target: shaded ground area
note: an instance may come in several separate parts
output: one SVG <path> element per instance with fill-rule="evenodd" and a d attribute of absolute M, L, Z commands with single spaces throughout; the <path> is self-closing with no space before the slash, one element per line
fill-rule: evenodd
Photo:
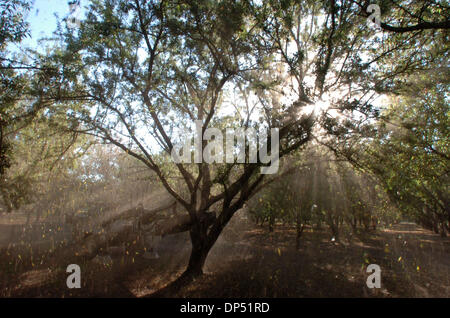
<path fill-rule="evenodd" d="M 367 234 L 343 236 L 340 243 L 332 242 L 326 230 L 305 229 L 299 251 L 295 249 L 295 233 L 292 229 L 278 225 L 274 233 L 268 233 L 266 229 L 257 227 L 242 214 L 233 218 L 209 256 L 205 269 L 205 275 L 173 296 L 180 297 L 450 297 L 450 240 L 442 238 L 413 224 L 405 223 L 395 225 L 390 228 Z M 67 250 L 63 261 L 57 252 L 40 264 L 36 264 L 31 270 L 26 267 L 2 273 L 0 296 L 7 297 L 139 297 L 148 295 L 165 285 L 181 273 L 187 262 L 190 247 L 187 232 L 168 236 L 160 242 L 158 259 L 147 259 L 142 256 L 144 252 L 139 242 L 127 242 L 125 253 L 109 258 L 98 258 L 94 261 L 72 256 Z M 82 288 L 75 290 L 66 288 L 66 266 L 72 263 L 80 265 L 82 272 Z M 365 272 L 367 265 L 373 263 L 381 265 L 382 289 L 370 289 L 366 287 L 366 279 L 369 274 Z"/>
<path fill-rule="evenodd" d="M 217 273 L 209 274 L 181 292 L 177 296 L 200 297 L 373 297 L 450 297 L 450 242 L 439 237 L 412 224 L 398 224 L 391 229 L 378 232 L 374 234 L 346 239 L 339 243 L 331 242 L 327 233 L 308 230 L 305 234 L 300 250 L 295 250 L 294 245 L 295 232 L 279 228 L 271 235 L 260 229 L 249 231 L 246 240 L 239 245 L 246 245 L 247 258 L 226 263 Z M 382 289 L 370 289 L 366 287 L 366 280 L 369 274 L 365 272 L 367 265 L 373 263 L 381 266 Z"/>

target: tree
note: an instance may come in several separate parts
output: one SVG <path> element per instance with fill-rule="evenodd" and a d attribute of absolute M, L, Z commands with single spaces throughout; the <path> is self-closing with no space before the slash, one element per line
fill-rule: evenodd
<path fill-rule="evenodd" d="M 265 187 L 250 200 L 248 205 L 250 213 L 257 222 L 261 220 L 261 224 L 268 220 L 269 230 L 272 233 L 276 219 L 281 220 L 285 223 L 294 225 L 296 232 L 296 248 L 300 248 L 300 240 L 306 225 L 311 221 L 315 209 L 313 188 L 313 183 L 310 181 L 314 179 L 314 166 L 313 157 L 310 152 L 306 163 L 295 163 L 279 178 Z M 291 161 L 295 160 L 290 156 Z"/>
<path fill-rule="evenodd" d="M 204 162 L 193 164 L 171 162 L 170 156 L 175 145 L 183 136 L 177 135 L 183 130 L 192 130 L 198 120 L 201 124 L 201 134 L 210 126 L 239 127 L 261 129 L 279 128 L 281 158 L 310 140 L 311 121 L 304 117 L 281 121 L 273 119 L 269 111 L 271 107 L 269 88 L 277 84 L 277 77 L 269 73 L 271 46 L 258 44 L 248 3 L 223 1 L 219 3 L 208 1 L 193 3 L 156 1 L 151 3 L 136 0 L 132 2 L 124 1 L 92 1 L 86 19 L 79 30 L 64 34 L 65 47 L 48 58 L 59 72 L 55 76 L 54 84 L 45 98 L 61 105 L 67 105 L 75 101 L 84 103 L 79 109 L 53 108 L 58 112 L 68 115 L 74 122 L 73 131 L 94 135 L 118 147 L 142 162 L 157 175 L 164 187 L 186 210 L 192 221 L 190 233 L 192 248 L 190 259 L 186 270 L 173 286 L 183 283 L 200 274 L 208 253 L 223 229 L 233 215 L 244 203 L 263 179 L 264 175 L 259 173 L 260 163 L 250 163 L 248 153 L 244 164 L 233 163 L 208 165 Z M 240 106 L 244 118 L 220 116 L 219 112 L 224 106 L 225 92 L 239 87 L 248 96 L 252 91 L 259 94 L 253 114 L 248 108 Z M 183 180 L 183 187 L 177 188 L 174 183 L 175 173 Z M 208 222 L 211 208 L 214 212 L 214 223 Z M 205 150 L 207 143 L 202 142 L 201 151 Z M 251 117 L 260 114 L 256 121 Z M 267 101 L 269 105 L 262 105 L 262 101 Z M 148 141 L 153 136 L 153 145 Z"/>
<path fill-rule="evenodd" d="M 372 111 L 360 109 L 361 122 L 348 121 L 348 114 L 338 120 L 327 117 L 323 119 L 323 125 L 333 137 L 328 140 L 327 145 L 341 157 L 345 158 L 358 168 L 376 176 L 390 197 L 406 215 L 411 216 L 419 223 L 444 235 L 448 230 L 448 221 L 449 217 L 447 188 L 448 184 L 448 96 L 448 79 L 447 54 L 444 42 L 447 36 L 445 31 L 431 30 L 401 34 L 391 39 L 392 43 L 419 43 L 428 49 L 418 50 L 413 58 L 405 51 L 401 50 L 391 53 L 396 63 L 384 62 L 385 66 L 378 75 L 392 77 L 391 70 L 396 69 L 395 76 L 388 86 L 380 87 L 380 93 L 386 94 L 387 104 Z M 340 109 L 344 115 L 346 110 Z"/>
<path fill-rule="evenodd" d="M 449 155 L 448 132 L 448 81 L 445 73 L 436 72 L 433 76 L 426 78 L 420 76 L 411 78 L 411 88 L 405 90 L 403 94 L 393 99 L 392 104 L 383 115 L 383 122 L 379 124 L 378 133 L 379 138 L 373 141 L 371 155 L 373 159 L 367 161 L 367 166 L 382 179 L 389 195 L 395 200 L 402 210 L 414 216 L 417 222 L 444 236 L 449 232 L 449 225 L 450 217 L 448 189 L 449 180 L 448 169 Z M 380 160 L 383 155 L 384 159 Z"/>
<path fill-rule="evenodd" d="M 362 63 L 362 70 L 371 70 L 364 73 L 374 85 L 366 92 L 378 96 L 384 96 L 387 102 L 375 102 L 361 103 L 357 100 L 350 100 L 334 105 L 340 116 L 331 116 L 329 111 L 320 120 L 328 135 L 322 141 L 341 158 L 345 158 L 356 167 L 377 177 L 379 182 L 392 199 L 406 215 L 415 217 L 418 222 L 445 234 L 448 216 L 446 188 L 448 183 L 448 154 L 447 135 L 448 89 L 448 25 L 449 7 L 444 1 L 427 1 L 407 2 L 387 1 L 380 4 L 384 20 L 381 24 L 381 31 L 373 37 L 372 49 L 367 51 L 370 61 Z M 359 16 L 367 16 L 367 2 L 353 1 L 360 8 Z"/>
<path fill-rule="evenodd" d="M 6 171 L 6 169 L 10 167 L 11 163 L 10 155 L 11 147 L 6 137 L 6 127 L 11 120 L 6 112 L 14 106 L 14 95 L 16 95 L 18 90 L 23 89 L 23 80 L 16 76 L 14 71 L 14 67 L 5 64 L 11 61 L 8 57 L 8 44 L 20 42 L 28 33 L 28 25 L 24 22 L 22 10 L 27 10 L 30 4 L 26 1 L 15 1 L 0 1 L 0 8 L 1 13 L 0 24 L 0 59 L 1 63 L 0 70 L 2 94 L 0 102 L 2 107 L 0 109 L 0 176 L 3 176 Z"/>
<path fill-rule="evenodd" d="M 53 70 L 44 100 L 55 103 L 54 111 L 70 118 L 70 130 L 95 136 L 111 143 L 142 162 L 156 174 L 167 191 L 184 207 L 192 221 L 190 233 L 192 249 L 187 269 L 172 286 L 178 286 L 201 274 L 208 253 L 233 214 L 259 189 L 269 182 L 259 171 L 261 163 L 252 163 L 247 151 L 244 162 L 206 164 L 202 162 L 189 164 L 170 161 L 170 155 L 176 144 L 198 126 L 202 136 L 208 127 L 231 128 L 279 129 L 279 157 L 287 156 L 311 140 L 314 117 L 306 112 L 306 106 L 314 105 L 327 96 L 327 102 L 347 109 L 374 110 L 370 102 L 376 92 L 388 88 L 392 75 L 399 71 L 396 67 L 386 71 L 383 64 L 392 52 L 409 52 L 411 43 L 393 40 L 393 47 L 386 48 L 366 25 L 365 19 L 355 14 L 361 9 L 355 3 L 344 1 L 273 1 L 258 3 L 247 1 L 208 1 L 190 2 L 93 0 L 79 29 L 58 30 L 64 45 L 45 58 Z M 211 149 L 211 140 L 199 143 L 202 153 Z M 234 115 L 224 115 L 226 108 L 235 107 Z M 419 65 L 406 63 L 406 73 Z M 213 222 L 209 223 L 211 211 L 215 214 Z M 270 146 L 271 138 L 262 138 Z M 175 186 L 174 179 L 184 182 Z M 337 211 L 336 206 L 324 210 Z M 340 96 L 333 101 L 333 92 Z M 233 102 L 233 92 L 237 99 Z"/>
<path fill-rule="evenodd" d="M 70 161 L 75 158 L 77 154 L 74 146 L 83 147 L 83 138 L 79 139 L 78 134 L 63 128 L 69 126 L 65 122 L 68 117 L 54 115 L 49 108 L 51 104 L 48 100 L 44 101 L 45 87 L 49 84 L 48 80 L 54 71 L 36 52 L 17 53 L 13 46 L 20 44 L 25 37 L 29 36 L 28 27 L 24 17 L 31 6 L 31 1 L 25 0 L 13 0 L 9 1 L 0 1 L 0 10 L 1 14 L 0 23 L 1 28 L 0 35 L 0 191 L 0 209 L 10 212 L 24 204 L 29 203 L 37 198 L 39 184 L 53 172 L 70 167 Z"/>

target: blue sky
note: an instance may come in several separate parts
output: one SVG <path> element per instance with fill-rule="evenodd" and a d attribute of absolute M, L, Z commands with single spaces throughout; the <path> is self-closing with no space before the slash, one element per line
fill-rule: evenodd
<path fill-rule="evenodd" d="M 27 15 L 26 20 L 30 25 L 31 38 L 29 37 L 22 42 L 21 46 L 32 47 L 36 47 L 37 41 L 41 38 L 51 36 L 53 31 L 55 31 L 57 24 L 57 19 L 55 15 L 58 15 L 59 20 L 69 15 L 69 6 L 67 0 L 34 0 L 32 8 Z M 86 0 L 81 0 L 81 6 L 86 5 Z"/>

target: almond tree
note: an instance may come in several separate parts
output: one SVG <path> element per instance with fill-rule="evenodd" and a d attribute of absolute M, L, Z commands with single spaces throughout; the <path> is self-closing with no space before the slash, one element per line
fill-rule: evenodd
<path fill-rule="evenodd" d="M 64 113 L 71 119 L 70 130 L 98 137 L 116 146 L 139 160 L 158 177 L 164 187 L 188 213 L 191 220 L 190 235 L 192 250 L 186 271 L 168 288 L 176 288 L 201 274 L 207 255 L 231 217 L 263 182 L 264 174 L 260 173 L 261 163 L 250 162 L 248 150 L 243 163 L 204 163 L 175 163 L 170 156 L 175 146 L 185 138 L 184 131 L 193 131 L 196 123 L 201 123 L 201 137 L 208 127 L 254 128 L 259 131 L 279 128 L 280 158 L 297 149 L 309 140 L 312 122 L 308 116 L 281 120 L 271 110 L 276 95 L 270 91 L 281 82 L 278 74 L 272 72 L 274 48 L 257 37 L 258 23 L 250 14 L 251 6 L 246 2 L 222 1 L 177 2 L 167 1 L 97 1 L 92 1 L 79 29 L 59 30 L 64 44 L 45 59 L 58 69 L 54 76 L 54 84 L 48 90 L 47 99 L 55 102 L 54 115 Z M 239 115 L 227 116 L 221 114 L 233 92 L 237 92 Z M 260 142 L 267 142 L 268 150 L 272 144 L 272 138 L 260 137 Z M 202 153 L 209 143 L 203 141 L 200 145 Z M 183 180 L 181 186 L 173 180 Z"/>
<path fill-rule="evenodd" d="M 402 49 L 407 44 L 394 42 L 386 50 L 367 25 L 365 16 L 359 15 L 362 7 L 351 1 L 194 1 L 156 1 L 92 0 L 78 29 L 59 29 L 60 42 L 51 55 L 41 57 L 56 70 L 46 91 L 46 99 L 56 103 L 49 115 L 64 113 L 70 120 L 69 130 L 98 137 L 116 146 L 140 161 L 157 176 L 165 188 L 187 212 L 191 220 L 190 236 L 192 249 L 188 265 L 184 273 L 170 286 L 177 287 L 200 275 L 208 253 L 231 218 L 253 194 L 274 178 L 260 173 L 261 163 L 254 163 L 247 150 L 244 162 L 206 164 L 198 161 L 190 164 L 172 161 L 170 153 L 199 122 L 201 137 L 208 128 L 253 128 L 257 130 L 279 129 L 279 156 L 283 157 L 299 149 L 311 139 L 314 119 L 306 107 L 323 103 L 346 109 L 366 110 L 376 119 L 376 111 L 371 102 L 378 88 L 385 87 L 396 70 L 379 77 L 380 62 L 388 58 L 389 51 Z M 332 133 L 336 126 L 332 118 L 326 117 L 324 126 Z M 210 141 L 200 142 L 200 151 L 209 150 Z M 270 148 L 272 140 L 259 138 Z M 348 126 L 361 119 L 350 118 Z M 255 145 L 251 139 L 246 146 Z"/>

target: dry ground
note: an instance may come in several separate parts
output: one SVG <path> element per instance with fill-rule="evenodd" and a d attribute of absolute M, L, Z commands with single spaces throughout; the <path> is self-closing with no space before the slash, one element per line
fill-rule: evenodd
<path fill-rule="evenodd" d="M 173 297 L 450 297 L 450 239 L 444 239 L 411 223 L 402 223 L 373 233 L 343 236 L 339 243 L 332 242 L 326 229 L 320 231 L 309 228 L 305 230 L 299 251 L 295 249 L 295 234 L 292 229 L 278 225 L 273 233 L 268 233 L 266 229 L 257 226 L 242 216 L 236 216 L 226 229 L 209 256 L 205 269 L 205 274 Z M 142 247 L 135 242 L 128 242 L 126 254 L 113 259 L 112 264 L 98 264 L 71 254 L 69 247 L 61 247 L 41 258 L 41 262 L 36 262 L 37 257 L 34 253 L 34 262 L 24 255 L 20 261 L 14 253 L 0 251 L 0 297 L 142 297 L 150 294 L 179 275 L 187 262 L 189 251 L 188 234 L 184 233 L 168 237 L 161 246 L 159 259 L 147 260 L 142 257 Z M 79 264 L 82 270 L 82 289 L 67 290 L 65 267 L 72 263 Z M 382 289 L 370 289 L 366 287 L 366 266 L 372 262 L 381 266 Z"/>

